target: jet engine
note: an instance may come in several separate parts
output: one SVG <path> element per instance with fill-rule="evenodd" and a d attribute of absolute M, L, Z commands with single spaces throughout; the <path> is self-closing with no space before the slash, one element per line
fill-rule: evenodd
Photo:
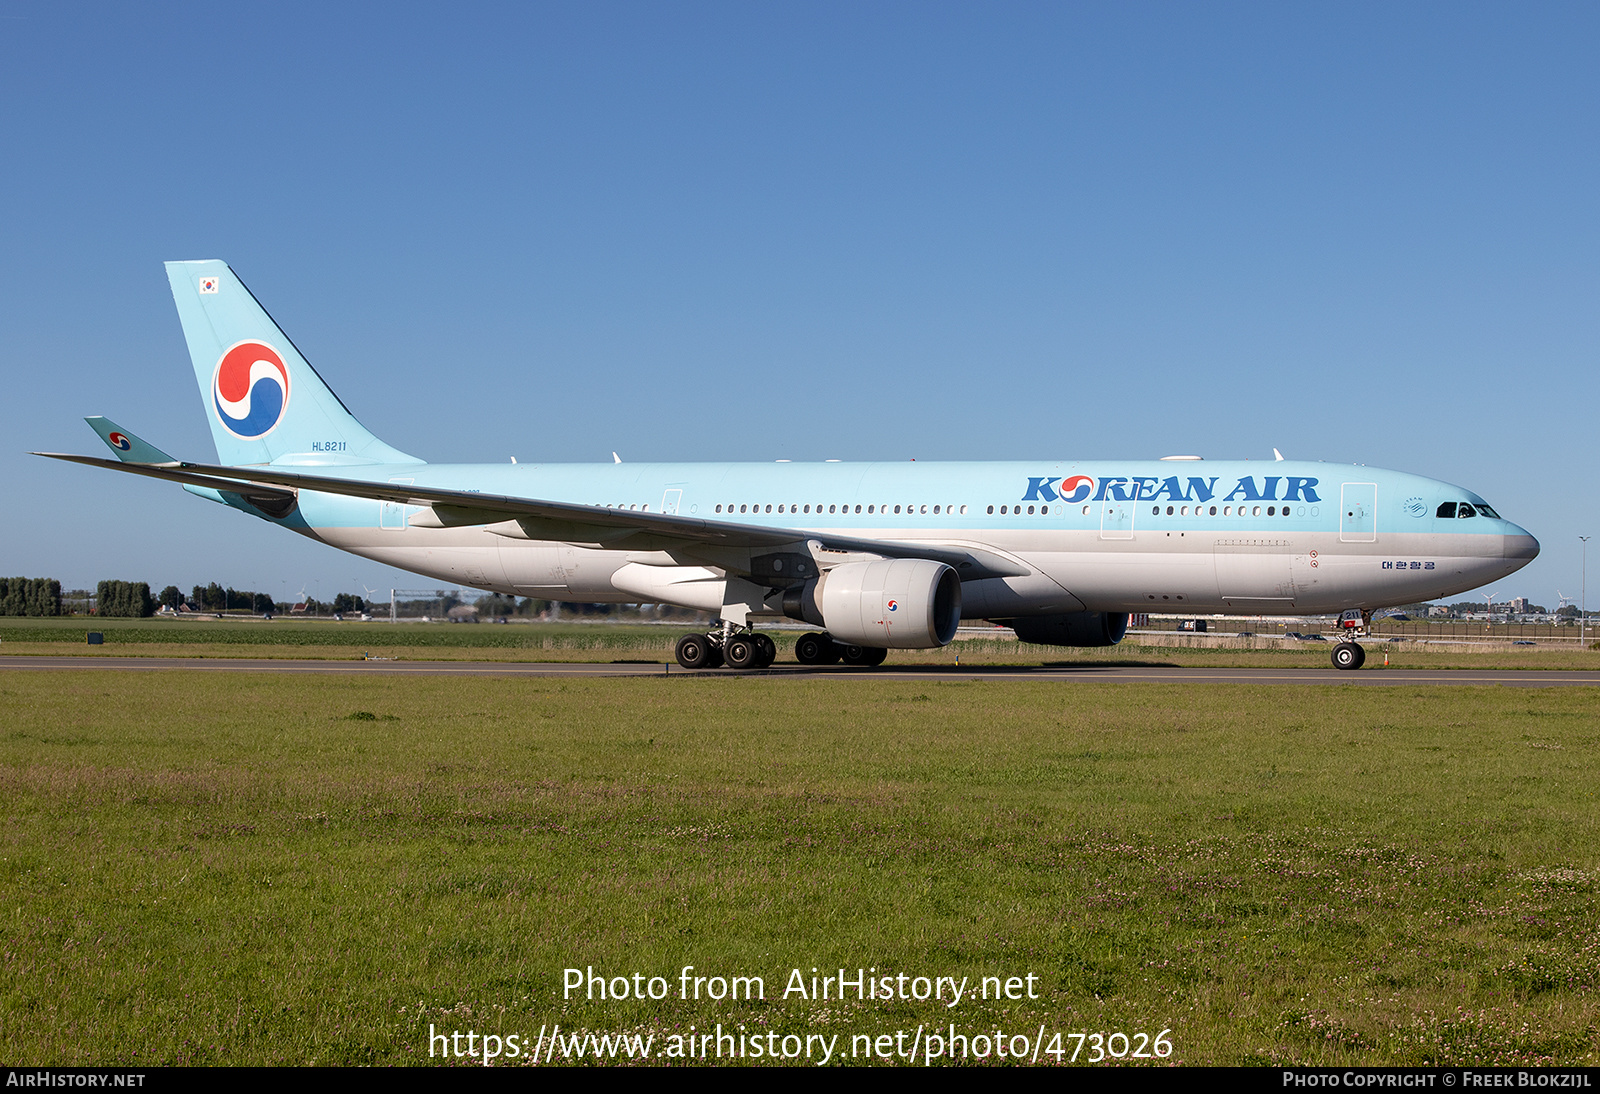
<path fill-rule="evenodd" d="M 960 578 L 950 566 L 930 560 L 900 559 L 839 565 L 803 585 L 792 587 L 783 594 L 784 615 L 824 627 L 835 641 L 849 645 L 882 648 L 937 648 L 953 641 L 961 615 Z"/>
<path fill-rule="evenodd" d="M 1092 611 L 1083 611 L 1054 615 L 1019 618 L 1001 621 L 1013 629 L 1021 641 L 1037 644 L 1076 647 L 1092 647 L 1117 645 L 1125 635 L 1129 620 L 1128 614 Z"/>

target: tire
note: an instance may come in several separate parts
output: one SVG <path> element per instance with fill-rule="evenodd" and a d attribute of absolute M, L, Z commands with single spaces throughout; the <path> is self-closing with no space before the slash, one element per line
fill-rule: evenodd
<path fill-rule="evenodd" d="M 768 668 L 775 662 L 777 655 L 776 644 L 770 636 L 765 634 L 756 634 L 752 636 L 758 644 L 759 654 L 759 663 L 757 667 L 763 669 Z"/>
<path fill-rule="evenodd" d="M 875 647 L 863 647 L 851 645 L 840 646 L 841 659 L 844 663 L 859 667 L 874 667 L 882 664 L 887 657 L 887 649 Z"/>
<path fill-rule="evenodd" d="M 724 648 L 724 655 L 728 666 L 736 670 L 745 670 L 758 667 L 760 652 L 758 643 L 751 636 L 739 635 L 726 642 Z"/>
<path fill-rule="evenodd" d="M 1365 656 L 1363 648 L 1357 643 L 1345 641 L 1337 644 L 1331 652 L 1332 663 L 1336 669 L 1345 670 L 1355 670 L 1360 668 L 1364 662 Z"/>
<path fill-rule="evenodd" d="M 826 663 L 825 658 L 833 644 L 818 633 L 808 633 L 801 636 L 795 643 L 796 660 L 802 665 L 820 665 Z"/>
<path fill-rule="evenodd" d="M 684 669 L 697 670 L 708 666 L 712 649 L 705 635 L 684 635 L 678 642 L 675 649 L 675 655 L 678 662 Z"/>

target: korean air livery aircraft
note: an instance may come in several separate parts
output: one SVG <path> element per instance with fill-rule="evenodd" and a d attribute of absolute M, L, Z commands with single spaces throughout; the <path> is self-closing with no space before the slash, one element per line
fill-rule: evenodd
<path fill-rule="evenodd" d="M 1360 668 L 1371 611 L 1463 592 L 1512 574 L 1538 555 L 1538 541 L 1470 491 L 1436 480 L 1368 467 L 1306 462 L 1217 462 L 1181 455 L 1145 462 L 1049 459 L 1021 462 L 924 463 L 430 464 L 383 443 L 360 424 L 224 262 L 169 262 L 167 272 L 217 450 L 216 464 L 180 462 L 102 416 L 86 419 L 112 449 L 116 459 L 42 453 L 57 458 L 178 482 L 189 492 L 355 554 L 441 580 L 512 595 L 564 601 L 666 603 L 713 613 L 721 627 L 680 640 L 676 657 L 684 667 L 762 668 L 773 661 L 775 644 L 753 624 L 785 616 L 814 626 L 794 647 L 802 664 L 880 665 L 889 649 L 937 648 L 951 642 L 962 618 L 1003 622 L 1029 643 L 1106 646 L 1122 639 L 1131 613 L 1341 614 L 1350 636 L 1331 650 L 1339 669 Z"/>

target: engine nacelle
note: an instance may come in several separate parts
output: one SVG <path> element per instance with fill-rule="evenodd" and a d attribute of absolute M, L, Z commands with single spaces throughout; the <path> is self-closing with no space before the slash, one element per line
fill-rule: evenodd
<path fill-rule="evenodd" d="M 938 648 L 954 639 L 961 615 L 960 578 L 950 566 L 930 560 L 904 559 L 844 564 L 833 568 L 817 579 L 787 591 L 782 599 L 785 615 L 824 627 L 838 642 L 865 647 L 890 648 Z"/>
<path fill-rule="evenodd" d="M 1003 621 L 1014 630 L 1021 641 L 1036 644 L 1075 647 L 1093 647 L 1117 645 L 1125 635 L 1129 620 L 1128 614 L 1091 611 L 1084 611 L 1046 616 L 1024 617 Z"/>

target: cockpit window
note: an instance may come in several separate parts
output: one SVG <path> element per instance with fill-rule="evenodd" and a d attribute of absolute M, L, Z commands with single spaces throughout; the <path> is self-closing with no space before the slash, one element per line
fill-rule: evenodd
<path fill-rule="evenodd" d="M 1462 519 L 1475 517 L 1477 515 L 1471 503 L 1460 503 L 1457 516 Z"/>
<path fill-rule="evenodd" d="M 1477 504 L 1476 508 L 1479 513 L 1485 517 L 1492 519 L 1501 519 L 1497 513 L 1489 506 L 1485 504 Z"/>
<path fill-rule="evenodd" d="M 1436 518 L 1455 518 L 1457 502 L 1446 502 L 1439 505 L 1436 514 Z"/>

